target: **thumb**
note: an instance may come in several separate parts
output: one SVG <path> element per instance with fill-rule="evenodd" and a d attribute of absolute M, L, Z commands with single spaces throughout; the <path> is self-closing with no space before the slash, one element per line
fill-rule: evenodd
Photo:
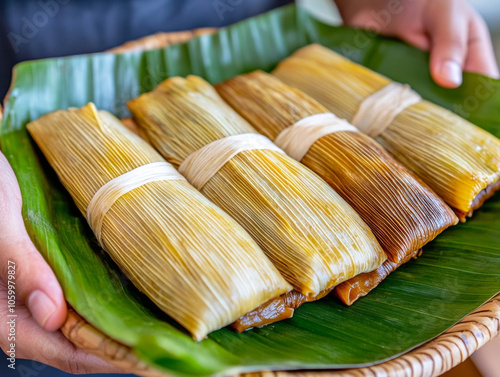
<path fill-rule="evenodd" d="M 67 309 L 62 290 L 54 273 L 30 240 L 24 225 L 21 213 L 21 197 L 16 179 L 4 156 L 0 152 L 0 278 L 5 282 L 9 282 L 14 289 L 16 297 L 22 300 L 30 311 L 33 317 L 40 326 L 46 330 L 51 331 L 57 330 L 63 323 L 66 317 Z"/>

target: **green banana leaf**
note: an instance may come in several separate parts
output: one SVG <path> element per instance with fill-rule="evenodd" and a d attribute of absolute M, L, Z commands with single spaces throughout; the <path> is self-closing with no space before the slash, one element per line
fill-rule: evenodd
<path fill-rule="evenodd" d="M 200 343 L 195 343 L 182 328 L 163 314 L 132 286 L 100 248 L 85 221 L 26 131 L 26 123 L 48 112 L 73 106 L 80 107 L 90 101 L 122 117 L 128 116 L 125 102 L 152 88 L 167 76 L 197 74 L 214 83 L 257 68 L 269 70 L 296 49 L 313 42 L 318 42 L 396 80 L 409 83 L 426 98 L 453 110 L 500 137 L 500 82 L 475 74 L 465 74 L 464 83 L 459 89 L 448 90 L 437 87 L 431 80 L 428 69 L 428 55 L 399 41 L 385 38 L 360 30 L 324 25 L 293 5 L 282 8 L 186 43 L 152 51 L 120 54 L 105 53 L 20 63 L 15 69 L 15 78 L 6 107 L 1 127 L 2 147 L 18 178 L 24 200 L 23 215 L 30 236 L 57 275 L 69 303 L 94 326 L 113 338 L 131 347 L 138 356 L 149 364 L 166 372 L 187 376 L 200 376 L 270 369 L 324 369 L 366 366 L 396 357 L 440 334 L 500 291 L 500 195 L 495 196 L 466 223 L 450 229 L 426 247 L 422 257 L 402 267 L 388 278 L 373 292 L 350 307 L 345 307 L 331 297 L 302 306 L 291 320 L 238 334 L 227 328 L 216 332 Z"/>

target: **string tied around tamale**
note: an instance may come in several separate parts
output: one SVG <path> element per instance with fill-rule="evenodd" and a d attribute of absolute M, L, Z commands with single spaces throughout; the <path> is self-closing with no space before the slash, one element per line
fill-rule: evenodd
<path fill-rule="evenodd" d="M 225 137 L 214 141 L 204 146 L 198 150 L 190 154 L 182 163 L 179 168 L 179 171 L 196 189 L 201 190 L 208 181 L 231 159 L 239 153 L 248 150 L 272 150 L 282 153 L 286 153 L 279 148 L 269 139 L 263 135 L 255 133 L 244 133 Z"/>
<path fill-rule="evenodd" d="M 393 82 L 364 99 L 361 103 L 356 113 L 350 122 L 364 133 L 372 137 L 377 137 L 393 122 L 397 115 L 410 106 L 415 104 L 421 101 L 421 96 L 411 89 L 409 85 Z"/>
<path fill-rule="evenodd" d="M 324 136 L 335 132 L 344 131 L 358 132 L 358 129 L 344 119 L 340 119 L 332 113 L 321 113 L 309 116 L 282 130 L 274 141 L 276 145 L 284 150 L 288 155 L 297 160 L 301 161 L 305 155 L 316 141 Z"/>
<path fill-rule="evenodd" d="M 87 207 L 86 215 L 87 220 L 102 248 L 102 226 L 104 218 L 107 213 L 113 205 L 120 197 L 129 192 L 150 182 L 169 180 L 186 180 L 169 162 L 161 161 L 143 165 L 127 172 L 109 181 L 96 192 Z"/>

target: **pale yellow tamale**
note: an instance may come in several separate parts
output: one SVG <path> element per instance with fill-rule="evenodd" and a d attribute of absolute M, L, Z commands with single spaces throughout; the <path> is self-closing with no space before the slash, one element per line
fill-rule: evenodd
<path fill-rule="evenodd" d="M 280 151 L 267 148 L 241 151 L 228 160 L 202 187 L 198 187 L 202 193 L 236 219 L 253 237 L 291 285 L 307 297 L 315 297 L 334 286 L 360 273 L 374 270 L 387 258 L 369 228 L 346 202 L 313 172 Z M 181 165 L 186 158 L 233 135 L 249 136 L 257 134 L 254 129 L 219 97 L 213 87 L 199 77 L 189 75 L 186 79 L 177 77 L 166 80 L 151 92 L 144 94 L 127 104 L 141 131 L 162 155 L 176 166 Z M 208 170 L 213 160 L 208 160 L 203 162 Z"/>
<path fill-rule="evenodd" d="M 249 235 L 231 218 L 197 191 L 174 170 L 151 146 L 121 125 L 119 121 L 107 113 L 98 114 L 92 103 L 82 108 L 54 112 L 28 124 L 27 128 L 81 211 L 90 223 L 88 208 L 103 187 L 148 166 L 159 164 L 178 175 L 179 179 L 167 179 L 160 171 L 160 179 L 139 185 L 118 197 L 104 215 L 98 239 L 103 247 L 134 284 L 165 312 L 188 330 L 196 340 L 202 340 L 208 333 L 231 323 L 241 316 L 291 288 Z"/>
<path fill-rule="evenodd" d="M 452 207 L 463 221 L 500 187 L 500 142 L 497 138 L 455 114 L 439 106 L 425 100 L 421 100 L 402 110 L 382 132 L 375 139 L 425 182 L 447 203 Z M 373 113 L 363 119 L 354 119 L 363 101 L 393 83 L 389 79 L 349 60 L 326 48 L 318 45 L 311 45 L 301 49 L 280 63 L 272 73 L 287 84 L 297 88 L 314 98 L 329 110 L 338 116 L 354 122 L 360 122 L 368 127 L 376 117 L 383 116 L 384 107 L 380 107 L 380 114 Z"/>

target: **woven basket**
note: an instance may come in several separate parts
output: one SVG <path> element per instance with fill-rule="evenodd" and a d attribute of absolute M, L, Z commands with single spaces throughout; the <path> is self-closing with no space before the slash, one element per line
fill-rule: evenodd
<path fill-rule="evenodd" d="M 465 360 L 474 352 L 490 341 L 500 333 L 500 294 L 499 294 L 441 335 L 412 351 L 390 361 L 370 367 L 342 370 L 329 371 L 265 372 L 241 375 L 247 377 L 377 377 L 393 376 L 402 377 L 430 377 L 439 376 Z M 67 319 L 61 330 L 66 337 L 76 346 L 103 359 L 127 372 L 146 377 L 165 377 L 165 374 L 152 369 L 142 362 L 132 353 L 130 348 L 113 340 L 95 328 L 70 308 Z M 212 32 L 216 29 L 199 29 L 192 31 L 173 33 L 160 33 L 127 43 L 109 51 L 120 52 L 135 50 L 141 50 L 164 47 L 171 44 L 184 42 L 195 36 Z"/>

